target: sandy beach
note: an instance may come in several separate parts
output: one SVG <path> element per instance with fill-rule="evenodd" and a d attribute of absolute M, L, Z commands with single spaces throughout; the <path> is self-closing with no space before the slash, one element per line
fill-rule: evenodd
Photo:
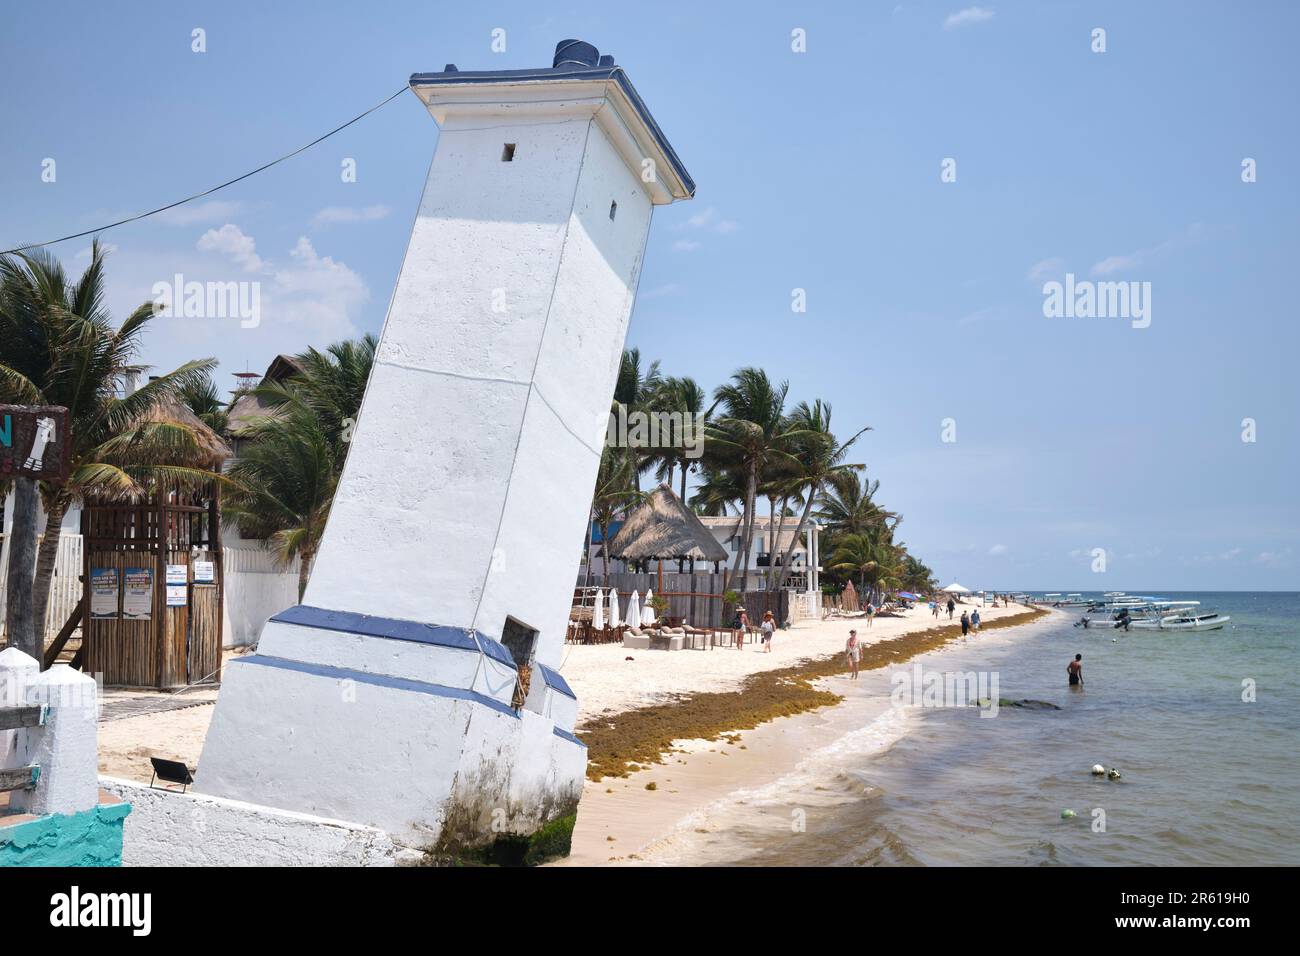
<path fill-rule="evenodd" d="M 936 620 L 926 606 L 918 606 L 901 617 L 877 618 L 869 627 L 865 618 L 839 618 L 826 621 L 805 620 L 786 630 L 777 632 L 771 653 L 763 653 L 759 644 L 746 644 L 741 652 L 731 647 L 673 652 L 628 650 L 619 645 L 567 645 L 560 669 L 579 697 L 578 726 L 595 715 L 616 713 L 661 702 L 688 693 L 735 690 L 747 675 L 787 667 L 805 659 L 824 657 L 842 651 L 850 629 L 856 627 L 861 644 L 870 645 L 942 624 L 956 623 L 963 609 L 970 610 L 979 605 L 959 604 L 950 623 L 944 610 Z M 994 608 L 990 605 L 979 609 L 986 623 L 1027 610 L 1024 606 Z"/>
<path fill-rule="evenodd" d="M 880 736 L 882 744 L 901 729 L 902 715 L 891 714 L 887 697 L 862 694 L 846 673 L 816 681 L 816 686 L 844 697 L 846 706 L 834 706 L 775 720 L 714 740 L 676 740 L 664 763 L 643 768 L 623 777 L 586 782 L 570 856 L 554 865 L 613 865 L 651 862 L 675 832 L 706 833 L 698 818 L 706 808 L 741 794 L 750 795 L 798 768 L 813 748 L 829 745 L 846 734 L 858 731 Z M 573 647 L 565 672 L 578 694 L 583 716 L 610 715 L 698 692 L 735 690 L 748 675 L 840 652 L 851 626 L 867 646 L 926 631 L 937 623 L 926 607 L 918 607 L 904 617 L 879 619 L 869 628 L 860 620 L 805 621 L 779 634 L 772 654 L 729 649 L 656 655 L 643 663 L 654 675 L 630 679 L 615 666 L 630 654 L 610 654 L 623 648 Z M 1063 619 L 1059 611 L 1034 623 L 989 631 L 972 641 L 1011 641 L 1024 632 Z M 981 618 L 988 623 L 1026 612 L 1025 606 L 1006 608 L 981 607 Z M 941 648 L 917 659 L 928 662 L 945 654 Z M 881 718 L 875 726 L 860 728 L 869 718 Z M 711 668 L 707 658 L 727 657 Z M 954 620 L 970 605 L 959 605 Z M 945 611 L 939 623 L 948 623 Z"/>
<path fill-rule="evenodd" d="M 836 717 L 834 706 L 774 720 L 713 740 L 675 740 L 663 763 L 634 771 L 631 775 L 586 782 L 570 857 L 560 865 L 640 863 L 673 828 L 689 826 L 692 813 L 739 790 L 762 785 L 793 769 L 806 754 L 810 741 L 832 739 L 849 713 Z M 864 618 L 803 621 L 776 634 L 771 654 L 761 651 L 761 644 L 677 652 L 629 650 L 620 645 L 566 646 L 560 669 L 579 697 L 579 727 L 595 718 L 606 718 L 669 702 L 686 709 L 693 694 L 737 691 L 750 676 L 841 653 L 850 628 L 856 628 L 866 648 L 951 623 L 943 611 L 937 621 L 923 605 L 900 617 L 878 618 L 869 626 Z M 147 782 L 152 774 L 148 756 L 163 756 L 197 766 L 217 693 L 207 689 L 188 692 L 184 701 L 172 695 L 109 691 L 99 730 L 100 771 L 105 774 Z M 815 684 L 853 702 L 856 688 L 844 673 L 819 680 Z M 1027 612 L 1025 606 L 997 607 L 981 607 L 983 621 L 990 623 Z M 990 631 L 974 640 L 1003 640 L 1032 625 Z M 147 711 L 137 716 L 123 716 L 125 700 Z M 954 620 L 974 605 L 959 605 Z"/>

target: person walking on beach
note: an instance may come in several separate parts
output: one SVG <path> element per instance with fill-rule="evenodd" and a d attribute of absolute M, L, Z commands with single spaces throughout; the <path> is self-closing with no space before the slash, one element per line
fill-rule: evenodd
<path fill-rule="evenodd" d="M 937 600 L 931 599 L 930 604 L 930 608 L 934 617 L 937 618 L 939 617 L 939 604 Z"/>
<path fill-rule="evenodd" d="M 770 610 L 765 612 L 760 628 L 762 636 L 762 642 L 765 646 L 765 652 L 770 653 L 772 649 L 772 640 L 775 629 L 775 622 L 773 614 Z"/>
<path fill-rule="evenodd" d="M 971 626 L 972 630 L 978 632 L 980 625 L 980 613 L 978 609 L 975 609 L 971 615 Z"/>
<path fill-rule="evenodd" d="M 951 621 L 956 605 L 954 600 L 950 597 L 947 603 L 947 607 L 948 617 Z"/>
<path fill-rule="evenodd" d="M 846 645 L 846 654 L 849 667 L 851 671 L 851 679 L 858 679 L 859 668 L 860 650 L 856 630 L 851 630 Z"/>
<path fill-rule="evenodd" d="M 1076 654 L 1074 660 L 1067 665 L 1068 680 L 1071 687 L 1082 687 L 1083 683 L 1081 658 L 1081 654 Z"/>
<path fill-rule="evenodd" d="M 737 649 L 743 650 L 745 637 L 751 625 L 744 606 L 738 606 L 736 615 L 733 621 L 732 627 L 735 634 L 735 645 Z"/>
<path fill-rule="evenodd" d="M 970 628 L 970 619 L 966 611 L 963 611 L 960 620 L 961 629 L 963 638 L 968 636 Z"/>
<path fill-rule="evenodd" d="M 866 614 L 868 627 L 871 627 L 873 623 L 876 610 L 874 604 L 869 601 L 866 607 Z"/>

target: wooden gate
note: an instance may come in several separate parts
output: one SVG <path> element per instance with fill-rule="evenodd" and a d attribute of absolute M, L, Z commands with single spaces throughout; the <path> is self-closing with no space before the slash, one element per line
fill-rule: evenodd
<path fill-rule="evenodd" d="M 215 483 L 195 492 L 164 491 L 145 502 L 119 503 L 88 502 L 83 511 L 85 613 L 83 671 L 102 675 L 105 685 L 174 689 L 197 683 L 219 680 L 222 620 L 222 561 L 219 507 Z M 129 597 L 128 572 L 140 582 L 148 581 L 148 599 Z M 212 583 L 195 583 L 195 564 L 200 561 L 213 563 Z M 105 586 L 95 598 L 96 581 L 105 582 L 109 573 L 116 589 L 116 607 L 111 609 Z M 174 578 L 169 588 L 169 567 Z"/>

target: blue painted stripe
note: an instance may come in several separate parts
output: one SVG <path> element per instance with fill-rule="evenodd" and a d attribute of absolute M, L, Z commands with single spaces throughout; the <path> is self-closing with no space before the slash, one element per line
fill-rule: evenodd
<path fill-rule="evenodd" d="M 561 674 L 557 671 L 545 665 L 538 663 L 537 666 L 547 686 L 559 693 L 576 700 L 576 695 Z"/>
<path fill-rule="evenodd" d="M 482 705 L 519 720 L 519 715 L 507 705 L 474 690 L 437 685 L 426 682 L 369 673 L 352 669 L 295 661 L 257 654 L 232 659 L 229 663 L 260 665 L 339 680 L 351 680 L 361 683 L 434 696 L 468 701 Z"/>
<path fill-rule="evenodd" d="M 415 621 L 388 618 L 354 612 L 333 610 L 298 604 L 274 615 L 270 620 L 275 622 L 375 637 L 436 645 L 478 652 L 480 645 L 485 655 L 514 669 L 515 664 L 509 651 L 498 641 L 478 631 L 470 629 L 428 624 Z"/>
<path fill-rule="evenodd" d="M 412 74 L 409 80 L 410 87 L 518 81 L 615 80 L 623 91 L 680 178 L 688 196 L 694 196 L 696 189 L 695 183 L 621 66 L 585 68 L 566 67 L 497 71 L 464 71 Z"/>
<path fill-rule="evenodd" d="M 578 738 L 572 734 L 564 731 L 558 727 L 554 727 L 553 730 L 554 735 L 579 746 L 586 750 L 587 746 Z"/>

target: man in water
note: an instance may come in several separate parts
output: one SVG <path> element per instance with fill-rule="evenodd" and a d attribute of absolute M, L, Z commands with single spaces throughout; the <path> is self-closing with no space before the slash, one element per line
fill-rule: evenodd
<path fill-rule="evenodd" d="M 1075 658 L 1067 666 L 1068 679 L 1070 686 L 1083 686 L 1081 654 L 1076 654 Z"/>
<path fill-rule="evenodd" d="M 966 611 L 963 611 L 960 620 L 961 630 L 964 639 L 969 634 L 970 626 L 970 619 Z"/>
<path fill-rule="evenodd" d="M 979 610 L 975 609 L 971 615 L 971 629 L 977 632 L 979 629 L 981 620 Z"/>

